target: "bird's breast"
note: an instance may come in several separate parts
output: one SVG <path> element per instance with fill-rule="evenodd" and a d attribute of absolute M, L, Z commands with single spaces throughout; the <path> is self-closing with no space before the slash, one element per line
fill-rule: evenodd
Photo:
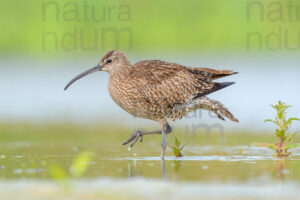
<path fill-rule="evenodd" d="M 120 107 L 128 112 L 133 115 L 136 116 L 135 108 L 138 106 L 136 104 L 137 100 L 137 95 L 138 97 L 137 88 L 133 83 L 129 83 L 125 80 L 123 79 L 119 79 L 118 77 L 114 77 L 109 79 L 108 90 L 112 98 Z"/>

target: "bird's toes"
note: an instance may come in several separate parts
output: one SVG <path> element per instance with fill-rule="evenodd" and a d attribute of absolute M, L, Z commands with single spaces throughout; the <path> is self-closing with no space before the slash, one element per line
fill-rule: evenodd
<path fill-rule="evenodd" d="M 126 145 L 131 141 L 126 140 L 126 141 L 122 143 L 122 145 Z"/>
<path fill-rule="evenodd" d="M 141 135 L 140 138 L 140 142 L 143 142 L 143 135 Z"/>
<path fill-rule="evenodd" d="M 137 130 L 139 131 L 137 131 L 129 137 L 126 141 L 122 143 L 122 145 L 126 145 L 132 141 L 134 142 L 130 145 L 131 147 L 134 146 L 134 145 L 140 136 L 141 136 L 141 140 L 142 140 L 141 131 Z"/>
<path fill-rule="evenodd" d="M 122 143 L 122 145 L 126 145 L 132 141 L 135 137 L 132 135 L 126 140 L 126 141 Z"/>
<path fill-rule="evenodd" d="M 140 134 L 138 134 L 133 140 L 133 141 L 130 146 L 133 147 L 138 140 L 140 136 Z"/>

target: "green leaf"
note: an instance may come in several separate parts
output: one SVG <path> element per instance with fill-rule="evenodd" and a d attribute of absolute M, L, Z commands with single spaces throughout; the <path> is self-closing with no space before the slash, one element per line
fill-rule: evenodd
<path fill-rule="evenodd" d="M 284 138 L 285 136 L 285 130 L 280 130 L 279 133 L 280 137 Z"/>
<path fill-rule="evenodd" d="M 284 128 L 287 129 L 288 129 L 292 122 L 293 121 L 300 121 L 300 119 L 296 118 L 289 118 L 284 124 Z"/>
<path fill-rule="evenodd" d="M 290 144 L 283 147 L 283 149 L 287 150 L 293 148 L 300 147 L 300 143 L 296 143 L 294 144 Z"/>
<path fill-rule="evenodd" d="M 282 138 L 282 142 L 284 143 L 287 137 L 285 136 L 283 137 Z"/>
<path fill-rule="evenodd" d="M 288 108 L 293 107 L 289 105 L 288 105 L 284 107 L 283 111 L 285 112 Z"/>
<path fill-rule="evenodd" d="M 183 156 L 181 152 L 179 151 L 180 150 L 175 147 L 173 147 L 173 152 L 176 157 L 182 157 Z"/>
<path fill-rule="evenodd" d="M 88 151 L 83 151 L 85 152 L 80 153 L 75 159 L 72 164 L 70 170 L 72 176 L 79 177 L 83 175 L 90 165 L 90 161 L 91 162 L 93 158 L 93 154 L 92 153 Z"/>
<path fill-rule="evenodd" d="M 289 118 L 287 122 L 287 123 L 291 124 L 292 121 L 300 121 L 300 119 L 298 118 Z"/>
<path fill-rule="evenodd" d="M 289 135 L 287 139 L 287 142 L 290 143 L 291 143 L 294 137 L 297 133 L 298 132 L 294 132 L 294 133 Z"/>
<path fill-rule="evenodd" d="M 276 129 L 276 136 L 279 137 L 284 137 L 284 131 L 282 130 Z"/>
<path fill-rule="evenodd" d="M 263 122 L 271 122 L 279 126 L 279 123 L 276 121 L 269 119 L 267 119 Z"/>
<path fill-rule="evenodd" d="M 182 151 L 185 146 L 185 144 L 178 149 L 181 151 Z"/>
<path fill-rule="evenodd" d="M 285 130 L 282 130 L 276 129 L 276 133 L 277 137 L 283 137 L 281 138 L 285 137 Z"/>
<path fill-rule="evenodd" d="M 175 137 L 175 145 L 178 149 L 180 146 L 180 142 L 179 138 Z"/>
<path fill-rule="evenodd" d="M 278 113 L 278 118 L 281 119 L 283 118 L 283 112 L 281 111 L 279 112 Z"/>
<path fill-rule="evenodd" d="M 67 175 L 65 171 L 60 167 L 56 165 L 55 165 L 51 167 L 50 167 L 49 171 L 52 178 L 56 181 L 63 181 L 67 179 Z"/>

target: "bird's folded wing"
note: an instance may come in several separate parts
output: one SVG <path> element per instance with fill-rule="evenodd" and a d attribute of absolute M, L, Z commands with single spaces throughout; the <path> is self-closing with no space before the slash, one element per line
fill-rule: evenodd
<path fill-rule="evenodd" d="M 215 86 L 211 78 L 197 73 L 197 76 L 189 71 L 191 69 L 184 66 L 178 64 L 165 62 L 157 60 L 152 60 L 150 61 L 142 61 L 134 65 L 134 69 L 131 75 L 137 84 L 138 89 L 141 93 L 141 98 L 142 98 L 152 104 L 160 104 L 163 106 L 178 104 L 185 102 L 192 99 L 196 96 L 202 93 L 205 93 Z"/>

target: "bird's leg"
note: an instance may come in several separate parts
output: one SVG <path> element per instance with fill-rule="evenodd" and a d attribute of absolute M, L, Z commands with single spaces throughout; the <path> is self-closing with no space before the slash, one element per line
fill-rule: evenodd
<path fill-rule="evenodd" d="M 143 140 L 143 136 L 145 135 L 156 134 L 162 134 L 162 130 L 150 131 L 142 131 L 138 130 L 130 136 L 122 145 L 126 145 L 130 143 L 131 141 L 130 147 L 133 147 L 140 137 L 140 142 L 144 141 Z M 164 130 L 165 134 L 171 133 L 172 129 L 169 125 L 168 123 L 167 123 L 163 125 L 162 128 Z"/>
<path fill-rule="evenodd" d="M 163 128 L 161 132 L 162 136 L 162 143 L 161 144 L 162 148 L 161 159 L 164 159 L 165 154 L 167 145 L 167 140 L 166 133 L 164 129 Z"/>

